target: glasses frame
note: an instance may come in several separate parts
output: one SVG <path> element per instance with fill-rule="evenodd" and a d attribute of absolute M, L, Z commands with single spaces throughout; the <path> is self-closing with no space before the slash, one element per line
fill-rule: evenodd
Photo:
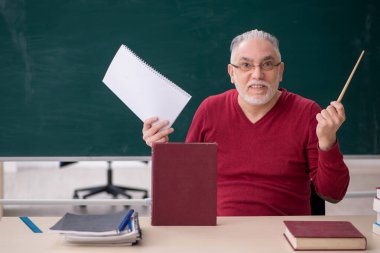
<path fill-rule="evenodd" d="M 231 63 L 230 64 L 230 65 L 236 68 L 241 70 L 242 71 L 247 72 L 253 70 L 257 67 L 259 67 L 261 70 L 266 71 L 270 71 L 274 69 L 274 68 L 279 66 L 282 62 L 281 60 L 280 62 L 277 62 L 279 63 L 273 65 L 273 68 L 269 69 L 264 69 L 262 66 L 263 63 L 261 63 L 257 65 L 252 64 L 252 67 L 248 70 L 244 70 L 240 68 L 242 67 Z"/>

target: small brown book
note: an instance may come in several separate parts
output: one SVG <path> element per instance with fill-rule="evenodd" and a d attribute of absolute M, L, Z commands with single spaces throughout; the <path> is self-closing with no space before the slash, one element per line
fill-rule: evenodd
<path fill-rule="evenodd" d="M 294 250 L 365 250 L 367 243 L 365 236 L 348 221 L 284 221 L 286 228 L 284 235 Z"/>
<path fill-rule="evenodd" d="M 179 225 L 183 226 L 216 225 L 217 187 L 217 147 L 216 143 L 155 143 L 152 149 L 152 216 L 151 225 Z"/>

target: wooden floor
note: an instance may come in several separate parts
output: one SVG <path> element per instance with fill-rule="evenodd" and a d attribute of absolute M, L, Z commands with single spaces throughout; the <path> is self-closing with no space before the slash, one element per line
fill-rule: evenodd
<path fill-rule="evenodd" d="M 4 182 L 4 199 L 20 198 L 25 199 L 50 199 L 54 198 L 63 199 L 67 199 L 72 198 L 74 189 L 102 185 L 106 184 L 106 178 L 107 162 L 79 162 L 59 169 L 59 162 L 18 162 L 16 163 L 5 163 Z M 345 159 L 350 171 L 351 179 L 347 197 L 337 204 L 327 204 L 326 209 L 327 215 L 338 215 L 375 214 L 372 210 L 372 204 L 374 195 L 365 197 L 349 197 L 359 192 L 375 192 L 375 188 L 380 186 L 380 160 L 371 160 Z M 104 213 L 125 208 L 122 206 L 89 206 L 85 208 L 70 206 L 32 206 L 4 206 L 4 216 L 60 216 L 67 212 L 84 213 Z M 137 187 L 146 189 L 150 192 L 151 178 L 150 167 L 150 163 L 123 161 L 116 161 L 112 163 L 114 179 L 114 184 L 126 186 Z M 134 206 L 142 216 L 150 216 L 150 208 L 143 206 Z M 111 198 L 108 194 L 102 194 L 94 196 L 94 198 Z M 133 198 L 141 198 L 141 194 L 134 194 Z"/>

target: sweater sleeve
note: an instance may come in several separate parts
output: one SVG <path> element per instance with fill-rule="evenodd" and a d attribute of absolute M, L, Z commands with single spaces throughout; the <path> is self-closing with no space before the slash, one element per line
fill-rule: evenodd
<path fill-rule="evenodd" d="M 311 181 L 313 181 L 316 191 L 322 196 L 338 201 L 342 200 L 346 193 L 349 182 L 349 171 L 343 160 L 343 156 L 340 150 L 338 140 L 331 149 L 327 151 L 323 151 L 318 148 L 318 139 L 316 135 L 316 131 L 317 121 L 315 116 L 320 110 L 319 106 L 315 105 L 312 110 L 313 117 L 311 120 L 309 131 L 309 140 L 307 146 L 307 153 L 309 164 Z"/>

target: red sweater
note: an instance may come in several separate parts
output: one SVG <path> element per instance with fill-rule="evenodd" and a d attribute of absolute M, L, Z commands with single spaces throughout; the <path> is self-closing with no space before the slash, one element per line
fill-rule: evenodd
<path fill-rule="evenodd" d="M 337 144 L 330 150 L 326 152 L 319 150 L 316 129 L 317 122 L 315 116 L 322 109 L 314 102 L 282 89 L 282 94 L 274 107 L 262 118 L 254 124 L 249 121 L 238 104 L 238 92 L 234 89 L 221 94 L 207 98 L 200 106 L 195 115 L 185 142 L 216 142 L 218 146 L 218 216 L 278 215 L 310 215 L 310 179 L 314 182 L 315 188 L 321 195 L 340 200 L 344 197 L 349 183 L 349 173 Z"/>

